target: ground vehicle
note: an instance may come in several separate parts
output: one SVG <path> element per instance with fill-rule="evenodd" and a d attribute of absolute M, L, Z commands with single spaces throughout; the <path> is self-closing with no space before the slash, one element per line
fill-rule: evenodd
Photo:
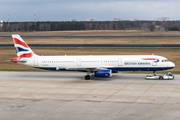
<path fill-rule="evenodd" d="M 158 79 L 163 80 L 161 79 L 169 80 L 173 80 L 174 79 L 174 75 L 170 72 L 169 72 L 166 74 L 154 76 L 148 76 L 148 74 L 145 78 L 145 79 L 150 80 L 156 80 Z"/>

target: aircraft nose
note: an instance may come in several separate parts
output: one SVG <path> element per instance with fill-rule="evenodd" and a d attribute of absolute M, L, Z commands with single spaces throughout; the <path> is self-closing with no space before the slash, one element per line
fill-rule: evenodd
<path fill-rule="evenodd" d="M 172 61 L 170 65 L 170 66 L 174 68 L 175 66 L 175 65 Z"/>

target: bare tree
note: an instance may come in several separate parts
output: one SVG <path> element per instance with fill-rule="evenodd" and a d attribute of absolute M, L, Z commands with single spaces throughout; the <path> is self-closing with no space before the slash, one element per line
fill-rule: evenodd
<path fill-rule="evenodd" d="M 154 24 L 151 24 L 149 27 L 149 28 L 151 32 L 155 31 L 155 27 L 156 28 Z"/>

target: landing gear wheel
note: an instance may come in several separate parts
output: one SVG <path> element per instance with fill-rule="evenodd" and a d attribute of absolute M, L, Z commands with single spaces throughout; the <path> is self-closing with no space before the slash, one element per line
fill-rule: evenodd
<path fill-rule="evenodd" d="M 161 76 L 158 78 L 161 80 L 164 78 Z"/>
<path fill-rule="evenodd" d="M 86 75 L 85 78 L 86 80 L 90 80 L 91 76 L 90 75 Z"/>

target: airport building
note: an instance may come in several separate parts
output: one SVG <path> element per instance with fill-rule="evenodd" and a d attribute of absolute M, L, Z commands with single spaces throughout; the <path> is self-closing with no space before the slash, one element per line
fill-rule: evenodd
<path fill-rule="evenodd" d="M 122 20 L 118 18 L 114 18 L 113 21 L 120 21 Z"/>
<path fill-rule="evenodd" d="M 86 19 L 86 21 L 93 22 L 96 20 L 94 19 Z"/>
<path fill-rule="evenodd" d="M 130 21 L 137 21 L 139 20 L 135 18 L 131 18 L 133 19 L 130 19 Z"/>
<path fill-rule="evenodd" d="M 75 19 L 69 19 L 69 22 L 74 22 L 78 20 Z"/>

